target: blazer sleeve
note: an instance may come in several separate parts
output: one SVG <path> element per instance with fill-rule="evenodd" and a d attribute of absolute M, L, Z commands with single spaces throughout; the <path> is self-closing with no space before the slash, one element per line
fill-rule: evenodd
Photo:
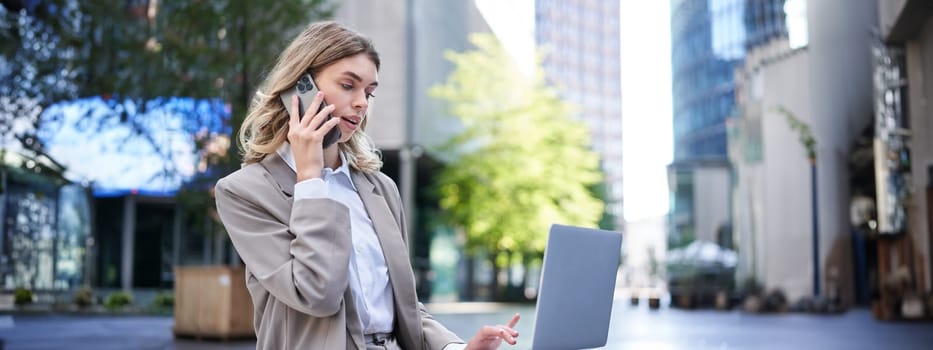
<path fill-rule="evenodd" d="M 442 349 L 452 343 L 466 343 L 462 339 L 448 329 L 427 312 L 423 304 L 419 301 L 417 304 L 421 318 L 424 340 L 424 349 Z M 382 180 L 388 182 L 394 191 L 391 196 L 387 196 L 395 203 L 390 203 L 392 208 L 398 208 L 394 213 L 404 240 L 405 246 L 408 247 L 408 238 L 407 223 L 404 214 L 404 208 L 397 187 L 393 181 L 386 176 Z"/>
<path fill-rule="evenodd" d="M 449 330 L 439 322 L 432 317 L 425 309 L 424 305 L 420 302 L 418 302 L 419 312 L 421 316 L 423 328 L 425 345 L 425 349 L 444 349 L 447 345 L 455 343 L 461 344 L 465 344 L 465 342 L 455 334 Z"/>
<path fill-rule="evenodd" d="M 299 199 L 293 203 L 288 224 L 283 223 L 271 214 L 267 207 L 270 200 L 280 200 L 278 191 L 259 181 L 248 182 L 229 177 L 220 180 L 215 187 L 216 204 L 219 215 L 234 245 L 246 266 L 262 287 L 278 300 L 292 308 L 315 317 L 326 317 L 336 314 L 342 307 L 344 293 L 348 287 L 348 274 L 351 244 L 349 209 L 341 203 L 327 198 Z"/>

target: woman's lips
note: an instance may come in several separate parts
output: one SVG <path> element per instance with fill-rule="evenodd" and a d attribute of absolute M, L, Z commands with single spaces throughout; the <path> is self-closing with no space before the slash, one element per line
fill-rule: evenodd
<path fill-rule="evenodd" d="M 344 116 L 346 117 L 341 117 L 341 124 L 344 124 L 345 127 L 351 129 L 355 129 L 358 127 L 359 123 L 359 119 L 358 119 L 354 117 L 348 117 Z"/>

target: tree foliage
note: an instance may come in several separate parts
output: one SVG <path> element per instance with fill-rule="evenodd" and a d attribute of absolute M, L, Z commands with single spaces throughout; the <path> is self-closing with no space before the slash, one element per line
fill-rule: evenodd
<path fill-rule="evenodd" d="M 196 175 L 179 192 L 177 199 L 182 206 L 185 224 L 210 235 L 217 231 L 219 222 L 209 190 L 218 178 L 239 167 L 240 161 L 231 138 L 242 122 L 255 89 L 290 39 L 311 22 L 331 17 L 336 6 L 327 0 L 286 0 L 268 1 L 222 0 L 167 1 L 149 0 L 40 0 L 0 0 L 0 153 L 6 148 L 44 152 L 38 133 L 57 133 L 56 129 L 47 130 L 49 125 L 61 126 L 67 122 L 62 108 L 48 108 L 61 102 L 98 98 L 105 103 L 84 104 L 79 122 L 72 126 L 83 132 L 98 133 L 118 126 L 128 131 L 106 146 L 122 151 L 125 145 L 133 144 L 133 151 L 159 155 L 162 160 L 158 176 L 173 178 L 179 175 L 177 156 L 186 157 L 158 133 L 193 135 L 199 158 Z M 147 111 L 171 113 L 183 117 L 180 125 L 160 125 Z M 210 111 L 197 107 L 190 99 L 209 100 Z M 231 116 L 218 129 L 218 114 Z M 138 151 L 139 140 L 150 149 Z M 179 97 L 188 98 L 187 102 L 179 103 Z"/>
<path fill-rule="evenodd" d="M 0 77 L 0 148 L 11 147 L 39 150 L 43 147 L 35 136 L 42 108 L 58 100 L 72 98 L 77 95 L 77 71 L 73 65 L 78 53 L 73 41 L 80 29 L 80 15 L 77 1 L 50 1 L 43 6 L 38 2 L 2 0 L 0 4 Z"/>
<path fill-rule="evenodd" d="M 805 149 L 807 157 L 811 162 L 816 160 L 816 141 L 808 124 L 798 119 L 793 113 L 783 106 L 776 106 L 773 111 L 784 115 L 790 128 L 798 133 L 798 140 Z"/>
<path fill-rule="evenodd" d="M 290 39 L 312 20 L 330 17 L 333 8 L 323 0 L 298 0 L 267 2 L 240 0 L 212 0 L 163 2 L 141 1 L 139 6 L 126 6 L 126 0 L 92 1 L 83 8 L 89 14 L 84 21 L 83 41 L 86 48 L 83 65 L 86 69 L 84 84 L 87 92 L 93 95 L 114 93 L 149 100 L 166 96 L 182 96 L 198 98 L 220 98 L 244 110 L 264 70 L 272 65 L 276 54 L 282 50 Z"/>
<path fill-rule="evenodd" d="M 242 121 L 252 94 L 263 74 L 290 39 L 311 21 L 331 17 L 334 7 L 325 0 L 291 0 L 267 2 L 240 0 L 158 1 L 101 0 L 97 1 L 59 0 L 35 1 L 7 1 L 0 1 L 0 35 L 4 55 L 0 59 L 0 90 L 7 99 L 0 101 L 0 130 L 13 130 L 14 126 L 26 122 L 36 126 L 43 109 L 56 102 L 85 97 L 102 97 L 110 109 L 85 127 L 97 128 L 114 123 L 124 123 L 134 131 L 126 137 L 152 138 L 141 119 L 146 111 L 174 106 L 172 96 L 219 100 L 219 107 L 232 114 L 232 133 Z M 180 107 L 175 113 L 186 114 L 187 129 L 197 130 L 207 121 L 201 110 Z M 235 152 L 227 152 L 228 156 L 216 160 L 236 163 Z M 168 147 L 153 139 L 150 146 L 160 154 L 161 147 Z M 55 121 L 62 116 L 45 113 L 42 117 Z M 88 112 L 100 115 L 100 110 Z"/>
<path fill-rule="evenodd" d="M 552 223 L 596 227 L 605 205 L 592 194 L 591 188 L 603 179 L 598 167 L 598 155 L 589 149 L 589 135 L 585 125 L 570 118 L 573 108 L 559 98 L 555 90 L 546 86 L 540 68 L 530 77 L 524 76 L 494 37 L 489 34 L 474 34 L 469 38 L 476 49 L 464 52 L 447 52 L 446 56 L 455 66 L 446 83 L 432 87 L 431 96 L 446 101 L 450 112 L 462 122 L 464 130 L 438 149 L 452 160 L 438 177 L 436 185 L 446 220 L 466 231 L 466 245 L 469 253 L 481 249 L 494 254 L 504 251 L 522 254 L 539 254 L 543 252 L 549 227 Z"/>

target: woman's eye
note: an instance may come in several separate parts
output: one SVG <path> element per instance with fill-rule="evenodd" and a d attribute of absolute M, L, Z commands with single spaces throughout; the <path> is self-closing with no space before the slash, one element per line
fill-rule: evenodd
<path fill-rule="evenodd" d="M 349 84 L 342 84 L 342 87 L 346 90 L 352 90 L 353 86 Z"/>
<path fill-rule="evenodd" d="M 371 93 L 367 93 L 366 96 L 369 100 L 370 99 L 375 97 L 375 95 Z"/>

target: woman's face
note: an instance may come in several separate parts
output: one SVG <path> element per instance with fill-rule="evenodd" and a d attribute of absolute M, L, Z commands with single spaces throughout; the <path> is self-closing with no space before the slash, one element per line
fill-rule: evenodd
<path fill-rule="evenodd" d="M 345 142 L 349 140 L 354 132 L 362 126 L 362 121 L 366 117 L 370 99 L 378 84 L 378 73 L 375 65 L 366 54 L 361 53 L 356 55 L 344 58 L 326 67 L 315 77 L 315 81 L 320 89 L 324 94 L 324 98 L 327 103 L 336 106 L 331 116 L 342 118 L 338 125 L 342 134 L 339 142 Z"/>

